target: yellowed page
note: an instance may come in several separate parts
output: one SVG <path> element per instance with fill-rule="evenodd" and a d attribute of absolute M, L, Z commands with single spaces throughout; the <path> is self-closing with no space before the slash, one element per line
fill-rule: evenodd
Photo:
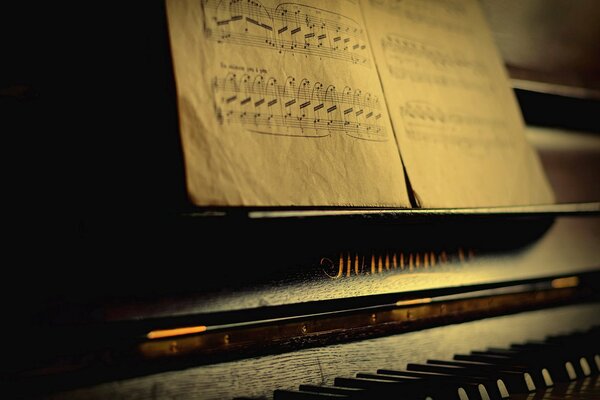
<path fill-rule="evenodd" d="M 402 166 L 364 26 L 360 6 L 357 0 L 287 2 L 270 0 L 207 0 L 167 0 L 167 10 L 178 97 L 180 122 L 189 194 L 193 202 L 199 205 L 255 205 L 262 206 L 295 205 L 409 206 Z"/>
<path fill-rule="evenodd" d="M 370 39 L 402 157 L 415 197 L 422 207 L 471 207 L 553 203 L 553 195 L 536 154 L 526 141 L 521 114 L 509 84 L 506 72 L 499 56 L 477 0 L 361 0 Z"/>

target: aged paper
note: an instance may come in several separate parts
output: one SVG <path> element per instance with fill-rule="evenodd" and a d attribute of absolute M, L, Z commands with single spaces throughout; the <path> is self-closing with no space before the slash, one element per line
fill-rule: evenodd
<path fill-rule="evenodd" d="M 197 205 L 253 205 L 262 206 L 297 205 L 409 206 L 402 165 L 384 100 L 358 0 L 342 0 L 286 2 L 279 0 L 167 0 L 167 12 L 178 95 L 179 113 L 189 195 Z"/>
<path fill-rule="evenodd" d="M 553 196 L 537 156 L 525 139 L 522 119 L 503 66 L 477 0 L 361 0 L 370 39 L 402 157 L 416 200 L 422 207 L 472 207 L 552 203 Z"/>

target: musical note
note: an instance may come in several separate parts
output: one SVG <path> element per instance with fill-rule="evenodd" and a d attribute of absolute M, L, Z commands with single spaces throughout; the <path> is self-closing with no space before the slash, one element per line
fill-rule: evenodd
<path fill-rule="evenodd" d="M 482 63 L 469 60 L 464 55 L 456 53 L 451 54 L 434 46 L 393 34 L 388 34 L 381 41 L 388 70 L 395 78 L 413 82 L 448 87 L 455 87 L 478 92 L 490 92 L 495 90 L 487 69 Z"/>
<path fill-rule="evenodd" d="M 282 3 L 275 7 L 266 7 L 258 1 L 250 0 L 208 0 L 203 3 L 205 32 L 210 39 L 216 42 L 271 49 L 281 54 L 288 54 L 335 59 L 371 68 L 366 36 L 360 24 L 353 19 L 337 13 L 315 7 L 294 3 Z"/>
<path fill-rule="evenodd" d="M 272 77 L 266 78 L 261 75 L 251 76 L 247 74 L 238 75 L 230 73 L 224 78 L 215 77 L 212 81 L 217 118 L 221 123 L 238 124 L 253 132 L 265 134 L 284 136 L 309 137 L 313 138 L 329 136 L 335 133 L 343 133 L 354 138 L 373 141 L 387 141 L 386 129 L 382 119 L 382 108 L 378 98 L 362 91 L 345 86 L 341 91 L 333 85 L 326 85 L 320 82 L 311 83 L 306 77 L 298 83 L 294 77 L 288 76 L 283 83 Z"/>
<path fill-rule="evenodd" d="M 408 137 L 414 140 L 435 143 L 441 143 L 464 148 L 473 154 L 478 152 L 484 155 L 484 150 L 490 146 L 514 147 L 514 143 L 506 134 L 508 128 L 506 122 L 500 119 L 471 115 L 465 112 L 449 112 L 424 101 L 409 101 L 399 108 Z"/>

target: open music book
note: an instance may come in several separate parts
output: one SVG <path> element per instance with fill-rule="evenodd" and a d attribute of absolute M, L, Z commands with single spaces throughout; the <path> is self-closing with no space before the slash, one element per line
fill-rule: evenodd
<path fill-rule="evenodd" d="M 538 158 L 525 139 L 521 115 L 480 6 L 476 0 L 296 0 L 167 0 L 167 11 L 178 98 L 180 124 L 189 196 L 196 205 L 412 207 L 416 207 L 474 207 L 553 203 L 553 196 Z"/>

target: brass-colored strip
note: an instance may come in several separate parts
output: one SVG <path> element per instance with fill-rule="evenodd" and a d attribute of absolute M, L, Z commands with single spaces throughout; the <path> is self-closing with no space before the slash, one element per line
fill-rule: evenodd
<path fill-rule="evenodd" d="M 157 339 L 171 337 L 181 336 L 185 335 L 205 332 L 207 330 L 207 326 L 194 326 L 192 327 L 186 327 L 171 329 L 159 330 L 155 330 L 148 333 L 147 336 L 148 339 Z"/>
<path fill-rule="evenodd" d="M 575 287 L 579 285 L 579 278 L 576 276 L 572 276 L 570 277 L 558 278 L 551 281 L 551 286 L 554 288 L 560 288 Z"/>
<path fill-rule="evenodd" d="M 390 334 L 438 325 L 503 314 L 557 304 L 565 304 L 586 295 L 586 288 L 570 286 L 558 288 L 447 301 L 433 301 L 429 298 L 407 300 L 398 302 L 396 308 L 334 316 L 327 318 L 310 318 L 299 320 L 220 330 L 208 331 L 199 334 L 150 340 L 137 345 L 140 355 L 145 358 L 155 358 L 185 355 L 208 355 L 229 353 L 241 351 L 247 353 L 267 348 L 274 349 L 278 346 L 286 346 L 293 342 L 306 345 L 312 342 L 323 344 L 335 343 L 341 332 L 345 340 L 372 335 Z M 557 281 L 562 285 L 567 281 Z M 577 282 L 570 282 L 571 286 Z"/>

